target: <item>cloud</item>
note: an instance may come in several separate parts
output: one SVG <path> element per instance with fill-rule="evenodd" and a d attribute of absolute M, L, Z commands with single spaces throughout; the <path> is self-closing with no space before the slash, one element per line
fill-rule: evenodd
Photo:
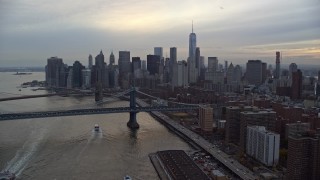
<path fill-rule="evenodd" d="M 191 0 L 179 0 L 175 1 L 165 0 L 159 1 L 125 0 L 121 1 L 109 0 L 79 1 L 67 0 L 58 2 L 50 0 L 0 0 L 0 64 L 6 63 L 17 62 L 21 59 L 35 59 L 42 63 L 45 58 L 55 55 L 61 57 L 68 61 L 81 60 L 85 62 L 89 53 L 97 53 L 102 49 L 107 52 L 113 50 L 117 56 L 117 50 L 130 50 L 132 56 L 141 56 L 144 60 L 146 55 L 153 53 L 153 47 L 158 46 L 164 47 L 164 52 L 169 53 L 169 47 L 177 46 L 179 59 L 186 59 L 188 47 L 188 36 L 191 30 L 191 21 L 194 20 L 194 28 L 197 35 L 197 42 L 203 56 L 217 56 L 221 59 L 231 59 L 237 62 L 244 62 L 248 59 L 264 58 L 268 60 L 273 58 L 275 50 L 283 50 L 290 53 L 290 57 L 303 57 L 308 62 L 319 57 L 319 46 L 318 41 L 320 37 L 320 18 L 318 14 L 320 10 L 320 2 L 316 0 L 287 0 L 279 1 L 275 0 L 263 1 L 247 0 L 243 1 L 219 0 L 214 1 L 210 0 L 195 1 Z"/>

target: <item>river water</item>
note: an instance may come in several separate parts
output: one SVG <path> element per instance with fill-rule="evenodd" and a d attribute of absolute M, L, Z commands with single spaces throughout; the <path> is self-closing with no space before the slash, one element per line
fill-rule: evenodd
<path fill-rule="evenodd" d="M 141 112 L 136 115 L 141 128 L 134 132 L 129 129 L 126 125 L 129 118 L 129 113 L 62 117 L 16 120 L 4 121 L 0 121 L 0 171 L 8 170 L 15 173 L 19 179 L 52 179 L 56 180 L 73 179 L 123 179 L 124 175 L 129 175 L 134 179 L 159 179 L 147 155 L 160 150 L 178 149 L 185 150 L 193 150 L 190 146 L 149 115 L 150 114 Z M 0 113 L 52 110 L 95 107 L 94 97 L 45 97 L 39 98 L 0 102 Z M 20 83 L 36 80 L 45 80 L 45 74 L 41 72 L 28 75 L 12 75 L 15 73 L 0 73 L 0 98 L 20 95 L 43 94 L 48 92 L 43 90 L 33 91 L 34 88 L 19 88 Z M 108 107 L 128 106 L 130 104 L 125 101 L 116 101 L 103 106 Z M 93 132 L 94 124 L 98 124 L 101 128 L 100 132 Z"/>

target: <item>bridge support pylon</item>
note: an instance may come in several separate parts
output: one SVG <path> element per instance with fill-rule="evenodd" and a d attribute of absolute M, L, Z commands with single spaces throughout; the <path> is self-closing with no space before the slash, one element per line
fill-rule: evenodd
<path fill-rule="evenodd" d="M 139 124 L 137 123 L 136 116 L 137 113 L 136 108 L 135 90 L 135 87 L 132 87 L 132 89 L 130 93 L 130 110 L 131 108 L 130 114 L 130 118 L 128 123 L 127 124 L 128 127 L 132 129 L 137 129 L 139 128 Z"/>

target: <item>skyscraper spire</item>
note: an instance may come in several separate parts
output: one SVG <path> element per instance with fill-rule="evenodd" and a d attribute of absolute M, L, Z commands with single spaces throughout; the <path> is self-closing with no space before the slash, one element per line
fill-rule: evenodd
<path fill-rule="evenodd" d="M 193 32 L 193 19 L 192 21 L 192 34 Z"/>

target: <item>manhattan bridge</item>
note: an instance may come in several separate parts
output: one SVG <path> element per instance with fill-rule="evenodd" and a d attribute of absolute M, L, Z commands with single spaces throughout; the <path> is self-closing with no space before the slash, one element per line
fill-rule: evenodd
<path fill-rule="evenodd" d="M 168 106 L 152 106 L 142 105 L 146 103 L 144 103 L 136 97 L 138 93 L 151 99 L 155 99 L 159 100 L 159 98 L 145 93 L 138 90 L 134 87 L 124 90 L 126 91 L 109 94 L 110 98 L 103 98 L 101 89 L 96 90 L 95 94 L 96 104 L 99 105 L 113 101 L 117 98 L 122 98 L 129 99 L 130 103 L 129 107 L 122 107 L 104 108 L 100 107 L 87 109 L 80 108 L 68 110 L 46 111 L 33 112 L 15 113 L 0 114 L 0 121 L 5 120 L 29 119 L 34 118 L 41 118 L 52 117 L 65 116 L 88 115 L 98 114 L 117 113 L 121 113 L 126 112 L 130 113 L 130 117 L 127 126 L 133 129 L 139 128 L 139 124 L 137 123 L 136 114 L 140 112 L 163 111 L 177 111 L 196 110 L 199 108 L 199 104 L 194 104 L 180 103 L 172 101 L 168 101 L 170 105 Z M 43 97 L 55 95 L 62 95 L 60 94 L 49 94 L 45 95 L 37 95 L 25 96 L 6 98 L 0 99 L 0 101 L 5 101 L 21 99 Z M 137 103 L 138 100 L 141 103 Z"/>

